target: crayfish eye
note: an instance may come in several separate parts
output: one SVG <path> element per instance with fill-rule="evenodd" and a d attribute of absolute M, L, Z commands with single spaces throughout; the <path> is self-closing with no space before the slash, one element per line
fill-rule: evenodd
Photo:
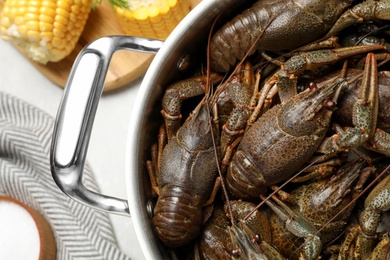
<path fill-rule="evenodd" d="M 231 254 L 234 258 L 236 258 L 240 257 L 241 253 L 239 248 L 234 248 L 236 249 L 232 249 Z"/>
<path fill-rule="evenodd" d="M 317 84 L 313 82 L 312 81 L 309 85 L 310 92 L 313 92 L 317 90 L 318 88 Z"/>
<path fill-rule="evenodd" d="M 331 99 L 327 99 L 326 101 L 325 99 L 323 106 L 328 109 L 332 109 L 336 107 L 336 103 L 332 100 Z"/>
<path fill-rule="evenodd" d="M 255 234 L 253 238 L 252 239 L 253 244 L 254 243 L 258 243 L 260 241 L 261 237 L 259 234 Z"/>

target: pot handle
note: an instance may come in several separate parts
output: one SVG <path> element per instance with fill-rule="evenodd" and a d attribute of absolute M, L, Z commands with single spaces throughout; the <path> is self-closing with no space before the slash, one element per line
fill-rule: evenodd
<path fill-rule="evenodd" d="M 60 189 L 67 195 L 73 199 L 94 208 L 119 214 L 129 216 L 130 214 L 127 200 L 112 197 L 97 193 L 86 188 L 82 182 L 82 178 L 89 140 L 98 103 L 103 90 L 106 75 L 112 55 L 117 51 L 122 49 L 131 50 L 148 53 L 155 53 L 162 47 L 163 41 L 127 36 L 108 36 L 97 39 L 83 48 L 77 57 L 72 68 L 62 97 L 55 122 L 50 155 L 51 172 L 55 182 Z"/>

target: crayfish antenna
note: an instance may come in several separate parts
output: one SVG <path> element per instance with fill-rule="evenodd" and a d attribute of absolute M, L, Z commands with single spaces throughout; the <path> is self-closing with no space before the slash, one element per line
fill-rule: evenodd
<path fill-rule="evenodd" d="M 227 83 L 231 81 L 232 77 L 237 73 L 243 63 L 252 52 L 253 54 L 253 52 L 257 46 L 257 44 L 261 38 L 264 34 L 265 30 L 269 27 L 272 22 L 273 22 L 277 15 L 275 15 L 275 16 L 271 18 L 256 39 L 244 56 L 236 66 L 232 73 L 229 76 L 225 82 L 220 86 L 216 92 L 216 96 L 218 96 L 223 92 L 226 87 Z M 209 60 L 210 56 L 208 51 L 208 57 L 207 55 L 208 63 L 209 64 L 210 64 Z M 208 44 L 210 44 L 211 37 L 209 40 Z"/>
<path fill-rule="evenodd" d="M 253 51 L 256 47 L 257 43 L 263 35 L 265 31 L 275 18 L 274 16 L 268 23 L 259 35 L 251 47 L 246 53 L 239 63 L 238 63 L 233 71 L 227 78 L 226 80 L 222 81 L 223 82 L 217 89 L 213 95 L 213 99 L 211 103 L 207 102 L 208 109 L 211 110 L 209 106 L 213 106 L 214 107 L 219 96 L 225 89 L 228 82 L 230 82 L 235 74 L 243 67 L 242 64 Z M 229 197 L 224 180 L 224 177 L 222 173 L 220 164 L 218 162 L 218 171 L 221 181 L 221 185 L 225 199 L 228 213 L 231 217 L 231 221 L 232 225 L 235 225 L 235 221 L 233 218 L 233 216 Z M 210 67 L 210 49 L 211 37 L 215 24 L 218 19 L 220 15 L 214 20 L 209 35 L 207 49 L 207 82 L 205 92 L 210 94 L 211 88 L 209 83 Z M 217 155 L 218 154 L 216 150 L 218 148 L 214 144 L 215 156 L 216 160 L 220 161 Z M 208 97 L 206 93 L 206 98 Z M 214 135 L 213 138 L 214 141 Z"/>
<path fill-rule="evenodd" d="M 210 127 L 212 127 L 211 116 L 211 110 L 210 106 L 214 106 L 217 98 L 219 94 L 216 93 L 212 95 L 213 89 L 210 85 L 211 80 L 210 79 L 211 72 L 210 61 L 210 46 L 212 34 L 216 23 L 221 14 L 219 14 L 212 24 L 208 37 L 207 51 L 206 74 L 207 72 L 205 91 L 206 106 L 207 106 Z M 222 188 L 224 195 L 226 199 L 228 212 L 231 216 L 232 223 L 234 223 L 232 211 L 226 187 L 224 181 L 221 169 L 220 161 L 221 161 L 218 155 L 217 147 L 215 137 L 212 131 L 211 132 L 212 138 L 215 158 L 217 167 L 218 174 L 220 179 L 220 185 Z M 209 100 L 213 96 L 213 100 Z"/>
<path fill-rule="evenodd" d="M 241 67 L 241 66 L 245 60 L 256 47 L 257 42 L 258 42 L 264 33 L 264 32 L 272 22 L 274 19 L 273 17 L 268 23 L 252 45 L 250 49 L 248 50 L 243 58 L 238 64 L 235 69 L 219 88 L 218 87 L 217 91 L 212 95 L 213 89 L 210 85 L 210 76 L 211 72 L 210 61 L 210 48 L 212 33 L 214 29 L 216 22 L 221 14 L 219 14 L 212 24 L 208 38 L 207 50 L 206 59 L 207 59 L 206 64 L 206 70 L 207 76 L 205 90 L 205 96 L 209 117 L 211 114 L 211 110 L 210 106 L 214 106 L 218 97 L 222 92 L 225 88 L 227 83 L 228 83 Z M 221 185 L 227 205 L 229 214 L 232 216 L 231 221 L 233 223 L 235 223 L 230 205 L 230 202 L 227 190 L 225 185 L 224 180 L 219 162 L 218 153 L 214 135 L 212 132 L 213 145 L 214 147 L 215 157 L 217 161 L 218 169 L 218 173 L 221 180 Z M 210 97 L 213 97 L 213 99 L 210 103 Z M 211 125 L 211 116 L 209 121 Z"/>
<path fill-rule="evenodd" d="M 287 180 L 281 185 L 275 189 L 269 195 L 265 197 L 262 195 L 259 196 L 262 197 L 263 197 L 261 202 L 250 212 L 243 218 L 243 221 L 247 220 L 249 217 L 263 205 L 275 195 L 289 183 L 303 173 L 307 169 L 309 168 L 316 163 L 322 160 L 322 158 L 326 156 L 327 155 L 322 155 L 311 162 L 305 167 L 290 178 Z"/>

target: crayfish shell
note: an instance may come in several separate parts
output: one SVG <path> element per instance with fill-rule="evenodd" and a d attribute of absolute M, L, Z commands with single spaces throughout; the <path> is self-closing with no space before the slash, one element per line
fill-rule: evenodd
<path fill-rule="evenodd" d="M 184 188 L 172 185 L 166 185 L 161 192 L 154 211 L 153 224 L 155 228 L 155 231 L 162 242 L 169 248 L 175 248 L 187 244 L 200 234 L 202 222 L 202 209 L 196 196 L 190 191 L 184 191 Z"/>

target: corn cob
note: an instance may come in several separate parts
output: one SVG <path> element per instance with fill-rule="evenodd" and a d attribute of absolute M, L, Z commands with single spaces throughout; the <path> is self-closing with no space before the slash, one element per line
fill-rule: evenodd
<path fill-rule="evenodd" d="M 115 0 L 110 1 L 114 4 L 114 9 L 120 26 L 126 35 L 137 36 L 165 40 L 180 21 L 187 15 L 191 8 L 191 4 L 189 0 L 128 0 L 128 8 L 124 8 L 115 4 Z"/>
<path fill-rule="evenodd" d="M 83 30 L 90 11 L 91 0 L 6 0 L 1 13 L 0 22 L 0 33 L 3 39 L 10 41 L 24 50 L 32 59 L 41 63 L 45 64 L 49 61 L 59 61 L 72 52 Z"/>

